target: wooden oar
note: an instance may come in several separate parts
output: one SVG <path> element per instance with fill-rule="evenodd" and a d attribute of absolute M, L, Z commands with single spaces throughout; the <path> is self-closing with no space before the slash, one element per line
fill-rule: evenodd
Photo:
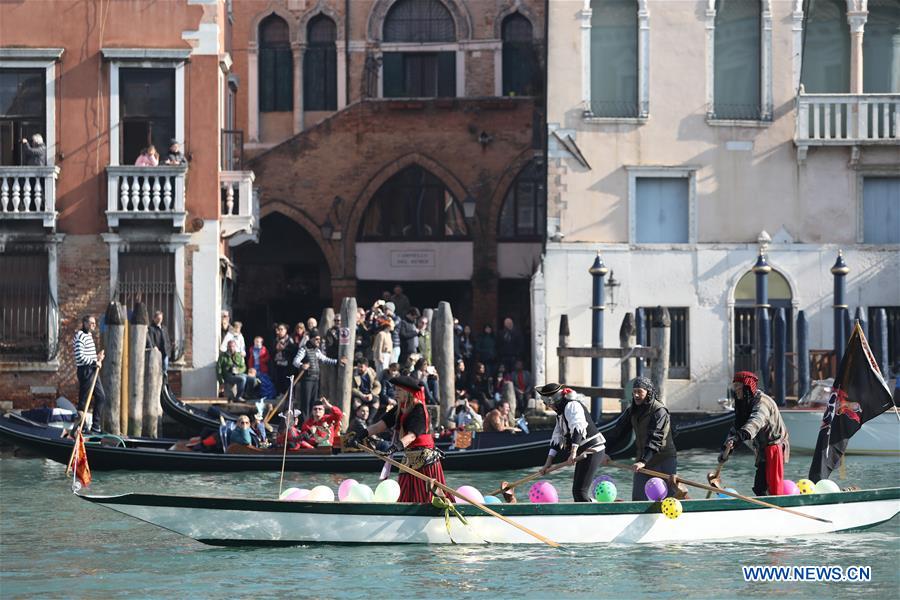
<path fill-rule="evenodd" d="M 743 495 L 726 490 L 717 488 L 704 484 L 695 482 L 675 476 L 649 469 L 641 468 L 636 471 L 654 477 L 658 477 L 666 481 L 674 480 L 694 487 L 727 495 L 742 500 L 769 508 L 775 509 L 799 516 L 818 521 L 831 524 L 832 521 L 806 514 Z M 607 464 L 621 469 L 634 471 L 632 466 L 610 461 Z"/>
<path fill-rule="evenodd" d="M 383 460 L 387 463 L 398 468 L 398 469 L 426 482 L 448 494 L 459 498 L 478 508 L 488 514 L 498 518 L 512 526 L 532 536 L 551 547 L 557 548 L 561 545 L 496 512 L 482 504 L 475 501 L 444 484 L 386 456 L 380 454 L 370 447 L 363 444 L 359 444 L 359 448 Z"/>
<path fill-rule="evenodd" d="M 724 462 L 719 462 L 715 472 L 707 474 L 707 478 L 710 485 L 721 490 L 724 489 L 721 483 L 720 476 L 722 469 L 724 465 Z M 706 499 L 709 499 L 713 492 L 711 491 L 707 491 Z"/>
<path fill-rule="evenodd" d="M 562 469 L 570 465 L 564 462 L 550 467 L 544 474 L 540 471 L 535 473 L 516 481 L 515 481 L 490 492 L 488 495 L 493 495 L 500 494 L 506 491 L 511 490 L 525 483 L 527 483 L 542 476 L 549 474 Z M 582 454 L 576 457 L 576 462 L 587 456 L 587 454 Z"/>
<path fill-rule="evenodd" d="M 73 467 L 73 461 L 78 448 L 78 437 L 81 433 L 92 398 L 100 369 L 99 364 L 92 379 L 92 380 L 85 403 L 84 409 L 76 430 L 75 443 L 67 465 L 67 468 L 65 474 L 67 477 Z"/>

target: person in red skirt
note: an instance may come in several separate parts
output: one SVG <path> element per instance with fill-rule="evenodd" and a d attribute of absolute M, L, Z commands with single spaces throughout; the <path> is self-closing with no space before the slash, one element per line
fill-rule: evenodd
<path fill-rule="evenodd" d="M 394 434 L 390 453 L 404 452 L 403 464 L 444 485 L 445 481 L 441 460 L 442 455 L 434 446 L 434 441 L 426 408 L 424 388 L 417 379 L 407 376 L 398 376 L 388 380 L 395 386 L 397 405 L 386 413 L 381 420 L 367 427 L 365 431 L 355 432 L 357 440 L 369 435 L 376 435 L 394 427 Z M 398 480 L 401 492 L 398 502 L 431 503 L 434 491 L 429 483 L 404 472 L 400 472 Z"/>

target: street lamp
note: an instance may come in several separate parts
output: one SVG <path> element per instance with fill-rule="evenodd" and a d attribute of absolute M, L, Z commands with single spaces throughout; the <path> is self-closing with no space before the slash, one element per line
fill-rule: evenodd
<path fill-rule="evenodd" d="M 334 226 L 330 219 L 330 217 L 326 217 L 326 219 L 323 223 L 320 228 L 322 236 L 324 240 L 331 240 L 334 232 Z"/>
<path fill-rule="evenodd" d="M 616 289 L 621 285 L 619 281 L 614 278 L 614 271 L 610 271 L 610 275 L 609 278 L 605 284 L 607 291 L 607 295 L 606 306 L 612 311 L 616 305 Z"/>
<path fill-rule="evenodd" d="M 465 218 L 470 220 L 474 218 L 476 210 L 476 200 L 472 195 L 467 195 L 463 202 L 463 210 Z"/>

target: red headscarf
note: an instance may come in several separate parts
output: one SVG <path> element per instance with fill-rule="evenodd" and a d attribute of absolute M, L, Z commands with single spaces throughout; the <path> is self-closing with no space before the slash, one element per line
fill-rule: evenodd
<path fill-rule="evenodd" d="M 740 371 L 735 373 L 733 380 L 734 383 L 740 383 L 749 388 L 751 395 L 755 395 L 757 391 L 758 378 L 754 373 L 747 371 Z"/>

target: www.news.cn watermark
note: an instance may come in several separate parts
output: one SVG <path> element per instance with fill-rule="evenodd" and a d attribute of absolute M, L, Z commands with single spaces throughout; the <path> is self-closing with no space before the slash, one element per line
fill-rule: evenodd
<path fill-rule="evenodd" d="M 870 566 L 820 566 L 741 566 L 745 582 L 870 582 L 872 578 L 872 570 Z"/>

